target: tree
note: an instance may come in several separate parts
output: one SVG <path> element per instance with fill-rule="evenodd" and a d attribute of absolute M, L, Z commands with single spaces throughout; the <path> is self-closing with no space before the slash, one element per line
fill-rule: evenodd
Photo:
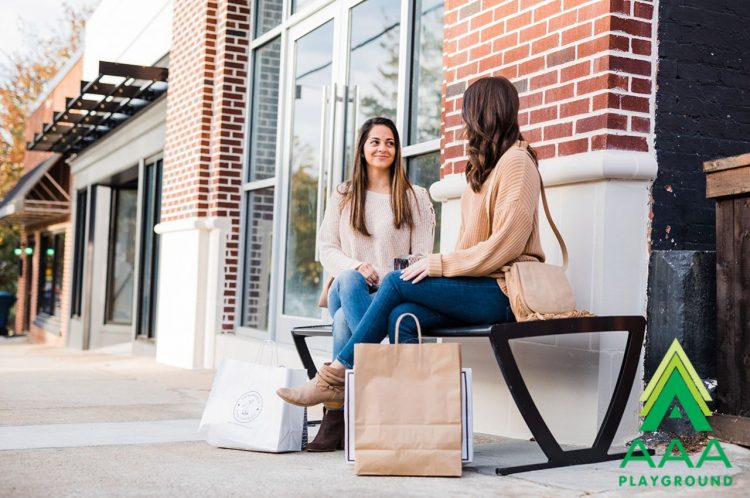
<path fill-rule="evenodd" d="M 93 2 L 78 8 L 65 1 L 59 29 L 53 31 L 45 36 L 27 22 L 20 26 L 24 41 L 22 49 L 9 53 L 0 52 L 0 198 L 4 198 L 21 176 L 25 147 L 25 125 L 33 104 L 43 91 L 45 86 L 80 48 L 85 22 L 95 7 Z M 19 244 L 19 227 L 0 224 L 0 290 L 15 292 L 18 276 L 17 265 L 18 257 L 13 253 Z"/>

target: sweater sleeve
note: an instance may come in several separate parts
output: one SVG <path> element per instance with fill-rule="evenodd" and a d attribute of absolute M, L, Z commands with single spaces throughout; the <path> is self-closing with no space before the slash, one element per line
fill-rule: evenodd
<path fill-rule="evenodd" d="M 362 262 L 348 256 L 343 252 L 340 235 L 341 212 L 340 205 L 342 200 L 342 196 L 336 188 L 328 201 L 323 220 L 318 235 L 318 239 L 321 263 L 326 271 L 331 275 L 335 277 L 345 270 L 352 269 L 356 269 Z M 349 220 L 342 220 L 346 223 Z"/>
<path fill-rule="evenodd" d="M 418 254 L 427 255 L 431 253 L 434 245 L 435 227 L 436 223 L 435 216 L 435 211 L 428 193 L 426 189 L 419 187 L 415 187 L 415 201 L 412 215 L 414 224 L 410 237 L 410 242 L 411 254 Z"/>
<path fill-rule="evenodd" d="M 487 239 L 471 247 L 445 254 L 432 254 L 429 258 L 429 275 L 450 277 L 459 276 L 488 276 L 498 272 L 505 265 L 521 255 L 532 233 L 535 213 L 540 193 L 539 173 L 531 160 L 521 156 L 512 157 L 507 163 L 497 166 L 503 168 L 498 175 L 499 188 L 492 215 L 492 223 L 490 235 Z M 472 220 L 467 220 L 465 231 L 477 230 L 481 228 L 470 224 Z"/>

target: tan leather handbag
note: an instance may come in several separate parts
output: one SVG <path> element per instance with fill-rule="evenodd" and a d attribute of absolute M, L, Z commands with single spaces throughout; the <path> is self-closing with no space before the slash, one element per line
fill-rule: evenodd
<path fill-rule="evenodd" d="M 333 275 L 327 279 L 320 294 L 318 303 L 319 307 L 324 308 L 328 308 L 328 296 L 329 292 L 334 280 Z"/>
<path fill-rule="evenodd" d="M 565 273 L 568 263 L 568 255 L 565 243 L 551 216 L 545 195 L 544 186 L 540 175 L 541 198 L 546 217 L 557 239 L 561 249 L 563 258 L 563 267 L 540 262 L 516 262 L 511 265 L 503 267 L 511 309 L 517 321 L 542 320 L 560 318 L 594 316 L 587 311 L 577 310 L 574 293 Z"/>

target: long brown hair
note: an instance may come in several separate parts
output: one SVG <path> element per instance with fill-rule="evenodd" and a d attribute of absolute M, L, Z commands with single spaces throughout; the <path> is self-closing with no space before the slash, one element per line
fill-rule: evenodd
<path fill-rule="evenodd" d="M 391 204 L 394 228 L 400 229 L 405 223 L 409 228 L 413 228 L 414 223 L 408 196 L 410 191 L 413 197 L 414 191 L 403 167 L 399 134 L 395 125 L 390 119 L 383 117 L 374 117 L 366 121 L 362 126 L 358 135 L 355 152 L 352 179 L 344 185 L 343 191 L 342 208 L 347 203 L 351 204 L 350 224 L 357 231 L 366 236 L 371 235 L 367 229 L 365 215 L 365 203 L 368 185 L 367 166 L 364 151 L 366 141 L 372 128 L 379 125 L 388 127 L 394 136 L 395 154 L 393 163 L 390 168 L 391 184 Z"/>
<path fill-rule="evenodd" d="M 506 77 L 498 76 L 479 79 L 466 90 L 463 96 L 462 117 L 465 124 L 465 135 L 468 141 L 468 159 L 465 170 L 467 181 L 474 192 L 479 192 L 484 182 L 503 154 L 518 140 L 523 140 L 518 121 L 519 102 L 518 91 Z M 535 163 L 537 163 L 536 153 L 530 145 L 528 149 Z"/>

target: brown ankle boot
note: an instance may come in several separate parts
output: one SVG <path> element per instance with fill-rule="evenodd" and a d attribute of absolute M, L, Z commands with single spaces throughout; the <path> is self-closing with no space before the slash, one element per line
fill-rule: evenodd
<path fill-rule="evenodd" d="M 345 427 L 343 410 L 326 410 L 324 415 L 318 432 L 314 440 L 306 446 L 306 451 L 313 452 L 327 452 L 334 451 L 338 449 L 344 449 L 344 433 Z"/>
<path fill-rule="evenodd" d="M 315 377 L 302 386 L 295 388 L 281 388 L 276 391 L 277 395 L 289 403 L 297 406 L 310 407 L 325 402 L 339 402 L 344 400 L 344 370 L 338 371 L 330 367 L 330 363 L 325 363 L 320 369 Z"/>

